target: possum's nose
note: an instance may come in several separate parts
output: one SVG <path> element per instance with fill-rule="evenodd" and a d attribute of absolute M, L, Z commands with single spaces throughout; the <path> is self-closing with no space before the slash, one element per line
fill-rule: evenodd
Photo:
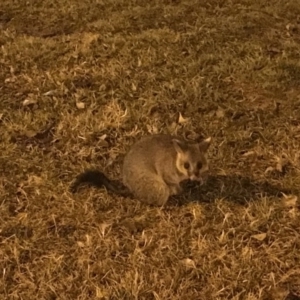
<path fill-rule="evenodd" d="M 190 177 L 190 180 L 195 181 L 195 180 L 199 181 L 202 179 L 200 178 L 199 177 L 199 173 L 194 173 L 196 174 L 192 174 Z"/>
<path fill-rule="evenodd" d="M 201 184 L 199 185 L 203 185 L 204 181 L 202 177 L 198 175 L 199 176 L 193 175 L 191 175 L 190 178 L 191 181 L 197 181 Z"/>

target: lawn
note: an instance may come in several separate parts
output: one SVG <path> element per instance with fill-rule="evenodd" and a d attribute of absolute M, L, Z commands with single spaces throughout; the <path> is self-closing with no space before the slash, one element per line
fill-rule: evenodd
<path fill-rule="evenodd" d="M 300 299 L 300 204 L 298 200 L 300 183 L 300 3 L 296 0 L 287 1 L 217 0 L 168 0 L 156 1 L 128 0 L 66 1 L 2 0 L 0 4 L 0 212 L 0 299 L 46 300 L 87 299 L 112 300 L 194 300 L 239 299 L 292 300 Z M 159 132 L 183 135 L 190 137 L 212 137 L 213 141 L 209 151 L 210 173 L 204 186 L 187 186 L 184 196 L 173 198 L 162 208 L 146 205 L 135 199 L 129 199 L 108 193 L 105 189 L 85 188 L 74 194 L 69 193 L 69 186 L 78 173 L 95 166 L 114 179 L 120 179 L 122 160 L 130 145 L 142 136 Z"/>

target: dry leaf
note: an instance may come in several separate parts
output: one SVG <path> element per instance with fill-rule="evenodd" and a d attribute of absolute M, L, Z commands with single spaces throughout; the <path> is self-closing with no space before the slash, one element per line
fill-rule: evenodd
<path fill-rule="evenodd" d="M 283 166 L 281 162 L 278 162 L 276 165 L 275 169 L 279 172 L 281 173 L 283 169 Z"/>
<path fill-rule="evenodd" d="M 101 140 L 105 140 L 107 138 L 107 134 L 103 134 L 100 138 Z"/>
<path fill-rule="evenodd" d="M 166 85 L 172 92 L 175 88 L 175 86 L 173 82 L 170 83 Z"/>
<path fill-rule="evenodd" d="M 242 256 L 245 257 L 251 258 L 253 254 L 253 252 L 251 248 L 252 247 L 245 246 L 242 250 Z"/>
<path fill-rule="evenodd" d="M 270 166 L 271 167 L 269 167 L 265 170 L 265 174 L 270 172 L 274 171 L 274 168 Z"/>
<path fill-rule="evenodd" d="M 223 118 L 225 115 L 225 111 L 220 107 L 219 106 L 216 112 L 216 117 L 219 118 Z"/>
<path fill-rule="evenodd" d="M 77 241 L 77 245 L 81 248 L 84 248 L 85 246 L 85 244 L 83 242 L 79 241 Z"/>
<path fill-rule="evenodd" d="M 108 299 L 109 299 L 108 296 L 109 294 L 104 290 L 102 290 L 104 289 L 97 286 L 96 287 L 96 298 L 99 299 L 103 299 L 101 300 Z"/>
<path fill-rule="evenodd" d="M 32 130 L 25 130 L 24 133 L 25 136 L 29 138 L 32 138 L 36 136 L 37 134 L 37 132 Z"/>
<path fill-rule="evenodd" d="M 199 140 L 201 137 L 201 135 L 193 131 L 189 131 L 185 134 L 185 138 L 191 140 L 195 141 L 199 141 Z"/>
<path fill-rule="evenodd" d="M 136 91 L 137 90 L 137 86 L 133 83 L 132 84 L 132 91 Z"/>
<path fill-rule="evenodd" d="M 247 151 L 247 152 L 242 155 L 242 156 L 247 157 L 253 155 L 257 154 L 256 153 L 255 151 Z"/>
<path fill-rule="evenodd" d="M 30 175 L 28 178 L 28 183 L 29 185 L 33 184 L 36 185 L 40 185 L 44 182 L 43 178 L 35 175 Z"/>
<path fill-rule="evenodd" d="M 99 91 L 105 91 L 106 89 L 106 85 L 105 84 L 101 84 L 99 88 Z"/>
<path fill-rule="evenodd" d="M 179 115 L 178 123 L 181 124 L 189 122 L 190 118 L 184 118 L 180 112 Z"/>
<path fill-rule="evenodd" d="M 85 103 L 80 101 L 76 102 L 76 107 L 79 109 L 84 109 L 85 107 Z"/>
<path fill-rule="evenodd" d="M 138 58 L 138 66 L 139 68 L 142 64 L 141 60 L 142 59 Z"/>
<path fill-rule="evenodd" d="M 87 234 L 85 235 L 86 237 L 86 245 L 89 246 L 91 245 L 91 236 Z"/>
<path fill-rule="evenodd" d="M 43 95 L 46 96 L 51 96 L 55 94 L 56 94 L 56 90 L 51 90 L 49 91 L 44 93 Z"/>
<path fill-rule="evenodd" d="M 262 233 L 260 234 L 252 235 L 252 239 L 253 238 L 257 240 L 262 241 L 266 238 L 267 234 L 266 233 Z"/>
<path fill-rule="evenodd" d="M 177 123 L 176 122 L 172 122 L 168 127 L 168 128 L 172 133 L 177 127 Z"/>
<path fill-rule="evenodd" d="M 283 196 L 282 202 L 283 206 L 288 207 L 294 207 L 298 205 L 298 197 L 295 195 L 286 195 L 283 193 L 282 192 Z"/>
<path fill-rule="evenodd" d="M 106 230 L 109 226 L 110 228 L 110 224 L 106 223 L 103 223 L 99 225 L 100 232 L 103 238 L 105 235 L 107 230 Z"/>
<path fill-rule="evenodd" d="M 282 155 L 282 157 L 276 157 L 277 164 L 276 165 L 275 169 L 279 172 L 281 173 L 282 172 L 284 167 L 289 163 L 289 161 L 286 155 Z"/>
<path fill-rule="evenodd" d="M 298 218 L 299 214 L 298 213 L 298 209 L 297 209 L 294 207 L 290 209 L 289 208 L 288 213 L 289 217 L 292 219 Z"/>
<path fill-rule="evenodd" d="M 109 145 L 108 141 L 106 141 L 107 135 L 108 134 L 103 134 L 103 135 L 99 137 L 99 141 L 98 141 L 97 145 L 103 147 L 108 147 Z"/>
<path fill-rule="evenodd" d="M 185 258 L 187 259 L 183 259 L 182 262 L 186 267 L 191 268 L 196 268 L 195 262 L 191 259 L 189 258 Z"/>
<path fill-rule="evenodd" d="M 152 126 L 148 124 L 147 125 L 147 129 L 150 134 L 157 134 L 158 133 L 158 129 L 157 126 L 153 125 Z"/>
<path fill-rule="evenodd" d="M 15 77 L 9 77 L 11 78 L 6 78 L 4 82 L 7 83 L 13 82 L 12 83 L 16 81 Z"/>
<path fill-rule="evenodd" d="M 18 221 L 26 221 L 28 218 L 28 213 L 22 212 L 21 212 L 17 214 L 17 217 Z"/>
<path fill-rule="evenodd" d="M 25 99 L 23 102 L 23 106 L 27 106 L 36 104 L 38 102 L 34 99 Z"/>

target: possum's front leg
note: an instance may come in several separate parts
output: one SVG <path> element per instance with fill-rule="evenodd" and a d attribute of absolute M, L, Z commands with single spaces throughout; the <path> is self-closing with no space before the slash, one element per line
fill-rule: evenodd
<path fill-rule="evenodd" d="M 182 189 L 181 185 L 177 184 L 174 184 L 169 186 L 170 190 L 170 195 L 177 195 L 183 192 L 183 187 Z"/>

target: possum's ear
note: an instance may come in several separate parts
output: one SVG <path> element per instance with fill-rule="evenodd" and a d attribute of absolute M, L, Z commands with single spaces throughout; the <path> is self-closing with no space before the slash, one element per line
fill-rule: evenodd
<path fill-rule="evenodd" d="M 173 139 L 172 141 L 175 149 L 177 153 L 182 154 L 186 152 L 187 148 L 186 144 L 183 142 L 177 139 Z"/>
<path fill-rule="evenodd" d="M 199 147 L 200 151 L 205 152 L 206 152 L 211 144 L 211 142 L 212 138 L 210 137 L 206 138 L 206 139 L 199 143 Z"/>

